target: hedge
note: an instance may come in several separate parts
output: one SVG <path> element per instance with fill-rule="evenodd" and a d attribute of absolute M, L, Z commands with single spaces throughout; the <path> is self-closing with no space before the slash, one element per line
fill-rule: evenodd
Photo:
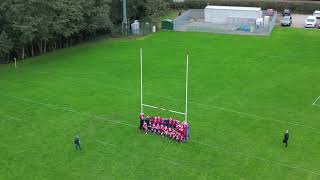
<path fill-rule="evenodd" d="M 235 6 L 261 7 L 263 9 L 274 9 L 282 13 L 283 9 L 287 8 L 291 9 L 294 13 L 298 13 L 307 14 L 313 13 L 314 10 L 320 10 L 320 2 L 318 1 L 291 1 L 285 0 L 287 1 L 281 0 L 277 1 L 277 0 L 244 0 L 185 0 L 185 2 L 173 3 L 172 6 L 173 9 L 202 9 L 208 5 L 214 5 Z"/>

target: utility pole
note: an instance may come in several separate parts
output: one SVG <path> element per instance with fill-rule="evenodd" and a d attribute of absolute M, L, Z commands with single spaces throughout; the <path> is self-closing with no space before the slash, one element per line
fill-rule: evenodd
<path fill-rule="evenodd" d="M 126 0 L 122 0 L 122 13 L 123 17 L 122 26 L 122 33 L 123 35 L 127 35 L 128 31 L 127 33 L 128 27 L 127 12 L 126 8 L 127 10 Z"/>

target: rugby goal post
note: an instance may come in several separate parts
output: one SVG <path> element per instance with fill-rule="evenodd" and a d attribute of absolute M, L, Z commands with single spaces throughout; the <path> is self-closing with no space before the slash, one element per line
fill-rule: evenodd
<path fill-rule="evenodd" d="M 189 70 L 188 72 L 189 66 L 189 54 L 187 50 L 186 57 L 186 70 L 185 95 L 185 112 L 181 112 L 173 110 L 155 106 L 147 104 L 144 104 L 143 99 L 143 51 L 141 47 L 140 49 L 140 98 L 141 96 L 140 103 L 141 113 L 145 112 L 144 111 L 144 107 L 148 107 L 165 111 L 167 111 L 178 114 L 183 115 L 184 115 L 185 119 L 183 120 L 186 122 L 188 122 L 188 76 Z"/>

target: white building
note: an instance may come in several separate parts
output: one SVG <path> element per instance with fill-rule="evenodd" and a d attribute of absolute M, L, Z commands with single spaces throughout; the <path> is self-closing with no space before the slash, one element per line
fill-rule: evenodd
<path fill-rule="evenodd" d="M 253 19 L 262 18 L 262 12 L 261 8 L 255 7 L 246 7 L 226 6 L 210 6 L 210 5 L 205 8 L 204 12 L 205 16 L 205 22 L 224 24 L 230 22 L 230 20 L 239 19 Z"/>

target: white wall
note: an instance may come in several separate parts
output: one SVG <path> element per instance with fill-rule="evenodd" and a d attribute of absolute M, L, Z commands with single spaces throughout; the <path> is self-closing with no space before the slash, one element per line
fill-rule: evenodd
<path fill-rule="evenodd" d="M 223 24 L 228 22 L 228 18 L 230 17 L 245 18 L 255 19 L 263 17 L 262 16 L 262 11 L 251 11 L 245 10 L 247 11 L 241 10 L 233 10 L 215 9 L 205 9 L 205 22 L 218 23 Z"/>

